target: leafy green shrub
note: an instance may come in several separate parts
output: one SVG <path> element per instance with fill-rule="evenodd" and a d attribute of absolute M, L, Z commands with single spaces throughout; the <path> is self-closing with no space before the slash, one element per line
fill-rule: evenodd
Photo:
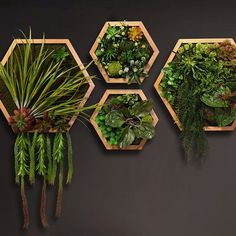
<path fill-rule="evenodd" d="M 164 76 L 160 84 L 161 89 L 164 96 L 172 106 L 176 112 L 180 120 L 182 127 L 183 146 L 188 160 L 196 150 L 198 157 L 203 158 L 207 150 L 207 140 L 203 130 L 204 126 L 229 126 L 236 118 L 236 47 L 228 41 L 220 43 L 209 43 L 183 44 L 178 50 L 173 60 L 168 66 L 163 69 Z"/>

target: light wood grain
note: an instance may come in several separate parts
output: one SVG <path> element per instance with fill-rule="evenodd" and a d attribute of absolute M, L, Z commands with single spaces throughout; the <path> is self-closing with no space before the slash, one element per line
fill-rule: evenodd
<path fill-rule="evenodd" d="M 146 140 L 142 140 L 139 145 L 131 145 L 127 147 L 122 149 L 117 146 L 109 144 L 106 139 L 103 135 L 98 126 L 95 120 L 99 112 L 100 107 L 104 104 L 110 95 L 114 95 L 131 94 L 138 94 L 142 100 L 147 100 L 146 96 L 145 95 L 142 90 L 138 89 L 130 90 L 124 90 L 108 89 L 110 90 L 106 90 L 99 103 L 98 102 L 99 107 L 95 110 L 90 119 L 91 124 L 92 124 L 101 140 L 107 150 L 142 150 L 146 142 Z M 153 109 L 151 112 L 151 115 L 153 119 L 153 125 L 156 126 L 159 120 L 157 116 L 154 111 Z"/>
<path fill-rule="evenodd" d="M 234 44 L 235 44 L 235 41 L 231 38 L 201 38 L 197 39 L 179 39 L 176 44 L 172 52 L 166 62 L 164 66 L 165 68 L 174 58 L 176 53 L 181 45 L 187 43 L 219 43 L 224 41 L 227 40 Z M 164 75 L 163 71 L 162 70 L 156 81 L 154 85 L 155 88 L 163 102 L 167 108 L 172 117 L 174 121 L 177 125 L 180 130 L 182 129 L 180 120 L 179 119 L 176 113 L 170 104 L 164 96 L 161 87 L 159 86 Z M 204 129 L 206 131 L 232 131 L 235 129 L 236 125 L 236 120 L 235 120 L 232 125 L 223 127 L 213 126 L 205 126 Z"/>
<path fill-rule="evenodd" d="M 79 57 L 76 52 L 69 39 L 15 39 L 13 41 L 1 62 L 4 66 L 6 64 L 9 58 L 17 45 L 18 44 L 25 44 L 29 42 L 33 44 L 43 44 L 41 43 L 50 44 L 62 44 L 66 45 L 71 54 L 82 71 L 83 75 L 87 78 L 89 87 L 88 88 L 84 96 L 83 100 L 79 105 L 78 103 L 78 107 L 83 107 L 88 99 L 95 86 L 95 85 L 92 80 L 88 73 Z M 7 120 L 8 121 L 9 121 L 10 115 L 3 103 L 0 100 L 0 108 L 4 115 Z M 69 122 L 69 126 L 68 131 L 72 126 L 77 118 L 77 115 L 74 115 Z M 51 128 L 50 132 L 56 132 L 56 130 Z"/>
<path fill-rule="evenodd" d="M 124 25 L 129 26 L 137 26 L 141 28 L 144 35 L 153 51 L 153 53 L 148 62 L 147 65 L 144 70 L 145 73 L 149 73 L 148 72 L 155 61 L 155 60 L 159 53 L 159 51 L 157 47 L 151 37 L 144 25 L 141 21 L 128 21 L 124 22 L 114 21 L 108 21 L 110 22 L 106 22 L 99 34 L 92 47 L 90 51 L 90 54 L 98 68 L 104 79 L 107 83 L 128 83 L 128 79 L 126 78 L 111 78 L 108 74 L 103 66 L 98 59 L 96 55 L 96 51 L 99 45 L 99 41 L 102 39 L 106 32 L 108 27 L 111 26 L 120 26 Z M 141 77 L 140 79 L 142 83 L 145 77 Z"/>

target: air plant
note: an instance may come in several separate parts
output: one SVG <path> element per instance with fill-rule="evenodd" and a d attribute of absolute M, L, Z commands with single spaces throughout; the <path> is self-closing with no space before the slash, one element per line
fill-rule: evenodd
<path fill-rule="evenodd" d="M 66 183 L 71 183 L 73 174 L 72 149 L 72 145 L 71 138 L 68 131 L 70 127 L 69 122 L 71 118 L 79 114 L 84 114 L 85 110 L 94 108 L 96 106 L 84 107 L 79 106 L 84 99 L 84 89 L 88 84 L 91 77 L 84 76 L 83 71 L 79 67 L 66 62 L 67 57 L 70 57 L 69 53 L 64 48 L 53 50 L 46 46 L 44 41 L 36 52 L 31 40 L 31 31 L 28 39 L 24 36 L 27 42 L 17 46 L 4 67 L 0 62 L 0 78 L 4 83 L 8 90 L 14 102 L 16 107 L 9 120 L 9 124 L 17 135 L 14 151 L 15 159 L 15 182 L 20 185 L 24 219 L 24 228 L 28 228 L 29 224 L 29 212 L 25 188 L 25 181 L 27 177 L 30 183 L 34 184 L 36 175 L 41 177 L 43 182 L 42 187 L 40 213 L 42 224 L 45 228 L 48 224 L 46 216 L 46 191 L 47 185 L 54 185 L 58 176 L 58 194 L 55 214 L 58 218 L 61 214 L 61 209 L 63 186 L 64 164 L 66 160 L 64 152 L 67 147 L 67 176 Z M 49 132 L 54 132 L 55 135 L 49 136 Z"/>

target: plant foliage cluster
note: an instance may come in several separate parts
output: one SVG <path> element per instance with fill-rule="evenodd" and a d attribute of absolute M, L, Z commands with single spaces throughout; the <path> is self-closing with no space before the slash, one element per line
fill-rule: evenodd
<path fill-rule="evenodd" d="M 61 214 L 61 208 L 64 177 L 64 164 L 67 163 L 67 176 L 66 183 L 71 183 L 73 171 L 72 154 L 72 145 L 70 136 L 68 132 L 70 127 L 69 122 L 73 116 L 80 114 L 85 114 L 84 111 L 94 106 L 83 108 L 79 106 L 83 100 L 90 78 L 85 77 L 82 70 L 78 66 L 66 47 L 62 45 L 38 44 L 33 44 L 31 40 L 31 32 L 29 39 L 26 39 L 26 43 L 17 45 L 4 67 L 0 62 L 0 79 L 5 85 L 15 105 L 14 112 L 10 115 L 9 123 L 17 136 L 15 144 L 15 175 L 16 183 L 20 184 L 23 207 L 24 221 L 24 228 L 28 228 L 29 222 L 29 213 L 27 199 L 25 191 L 25 181 L 28 180 L 30 184 L 34 184 L 36 175 L 42 177 L 42 188 L 40 214 L 42 225 L 47 227 L 46 208 L 46 189 L 47 185 L 54 185 L 58 175 L 58 191 L 56 209 L 56 215 L 58 218 Z M 63 155 L 67 149 L 67 156 Z M 56 133 L 49 136 L 52 131 Z"/>
<path fill-rule="evenodd" d="M 110 145 L 114 145 L 120 148 L 124 148 L 130 145 L 139 144 L 142 139 L 152 139 L 155 134 L 155 130 L 153 124 L 153 119 L 150 113 L 153 107 L 153 103 L 148 100 L 144 101 L 140 99 L 139 95 L 135 94 L 125 94 L 123 95 L 111 95 L 106 102 L 100 110 L 96 118 L 96 123 L 98 124 L 99 128 L 104 136 L 107 140 Z"/>
<path fill-rule="evenodd" d="M 204 126 L 216 126 L 220 127 L 230 125 L 236 118 L 236 47 L 228 41 L 220 43 L 207 43 L 183 44 L 178 50 L 173 61 L 164 69 L 164 76 L 160 85 L 163 95 L 173 107 L 177 114 L 182 125 L 182 132 L 183 146 L 188 160 L 192 155 L 195 151 L 198 157 L 203 158 L 206 153 L 208 145 L 204 130 Z"/>
<path fill-rule="evenodd" d="M 140 78 L 142 77 L 146 77 L 147 75 L 144 70 L 152 54 L 152 50 L 148 42 L 144 36 L 142 30 L 137 26 L 126 26 L 125 23 L 121 26 L 109 26 L 103 38 L 99 40 L 99 45 L 96 51 L 97 58 L 105 68 L 109 76 L 113 78 L 127 78 L 129 82 L 127 83 L 141 83 Z"/>

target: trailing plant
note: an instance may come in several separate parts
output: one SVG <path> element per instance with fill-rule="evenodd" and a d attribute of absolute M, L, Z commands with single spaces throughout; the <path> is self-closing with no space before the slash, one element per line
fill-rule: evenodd
<path fill-rule="evenodd" d="M 153 107 L 153 103 L 148 100 L 144 101 L 140 99 L 139 95 L 135 94 L 125 94 L 123 95 L 112 95 L 106 102 L 100 110 L 96 118 L 96 122 L 103 135 L 106 139 L 110 145 L 115 145 L 121 148 L 125 148 L 130 145 L 138 145 L 142 139 L 152 139 L 155 134 L 155 130 L 153 124 L 153 119 L 150 113 Z"/>
<path fill-rule="evenodd" d="M 15 105 L 14 111 L 10 114 L 9 123 L 17 136 L 14 149 L 15 161 L 15 182 L 20 185 L 24 219 L 24 228 L 28 228 L 29 224 L 29 212 L 25 188 L 25 182 L 26 178 L 29 180 L 30 184 L 34 184 L 36 175 L 42 178 L 42 185 L 40 215 L 42 224 L 45 228 L 48 224 L 46 214 L 46 195 L 47 185 L 54 185 L 58 177 L 58 193 L 55 214 L 58 218 L 61 214 L 61 210 L 63 187 L 65 181 L 68 185 L 72 180 L 73 171 L 72 148 L 72 142 L 68 131 L 70 127 L 69 123 L 72 117 L 84 114 L 86 110 L 94 108 L 96 106 L 84 107 L 79 106 L 84 100 L 84 96 L 89 85 L 90 77 L 84 76 L 83 72 L 79 67 L 66 47 L 59 44 L 55 46 L 42 43 L 41 45 L 32 43 L 30 32 L 29 40 L 25 38 L 25 43 L 18 44 L 10 56 L 5 66 L 0 63 L 0 79 L 4 84 Z M 66 182 L 63 178 L 64 172 L 63 166 L 66 160 L 68 165 Z M 65 157 L 65 152 L 67 148 L 67 160 Z"/>
<path fill-rule="evenodd" d="M 183 144 L 187 159 L 191 158 L 194 153 L 201 159 L 206 155 L 208 147 L 206 135 L 204 133 L 204 126 L 217 126 L 219 127 L 231 125 L 236 118 L 236 108 L 235 104 L 236 100 L 236 47 L 228 41 L 220 43 L 207 43 L 183 44 L 178 50 L 173 60 L 163 69 L 164 76 L 160 84 L 161 89 L 164 96 L 173 107 L 181 123 Z"/>
<path fill-rule="evenodd" d="M 146 77 L 147 75 L 144 70 L 153 52 L 151 48 L 140 27 L 136 26 L 127 26 L 125 23 L 120 26 L 109 26 L 106 32 L 104 37 L 99 41 L 99 45 L 96 51 L 96 54 L 99 60 L 106 70 L 109 76 L 113 78 L 127 78 L 129 83 L 136 83 L 140 84 L 141 82 L 140 77 Z"/>

